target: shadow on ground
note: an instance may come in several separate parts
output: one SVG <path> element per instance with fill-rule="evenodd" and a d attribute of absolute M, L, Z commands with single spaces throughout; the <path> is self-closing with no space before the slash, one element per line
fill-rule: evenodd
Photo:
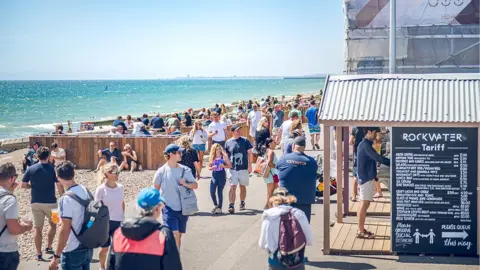
<path fill-rule="evenodd" d="M 366 263 L 360 263 L 340 262 L 309 262 L 311 261 L 307 262 L 307 265 L 310 266 L 323 269 L 341 269 L 339 270 L 348 269 L 364 270 L 369 269 L 377 269 L 376 267 L 370 264 Z"/>
<path fill-rule="evenodd" d="M 423 256 L 415 255 L 401 255 L 397 257 L 387 256 L 369 256 L 355 255 L 351 255 L 351 257 L 360 258 L 380 260 L 390 261 L 394 262 L 414 264 L 433 264 L 456 265 L 480 265 L 479 257 L 465 257 L 459 256 L 455 257 L 443 256 L 431 256 L 427 255 Z"/>

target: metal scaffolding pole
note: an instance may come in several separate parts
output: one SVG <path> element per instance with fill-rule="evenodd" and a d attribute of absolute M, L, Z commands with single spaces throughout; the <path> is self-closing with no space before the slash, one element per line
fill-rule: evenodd
<path fill-rule="evenodd" d="M 389 45 L 390 46 L 389 53 L 389 71 L 390 75 L 395 73 L 396 65 L 396 0 L 390 0 L 390 14 Z"/>

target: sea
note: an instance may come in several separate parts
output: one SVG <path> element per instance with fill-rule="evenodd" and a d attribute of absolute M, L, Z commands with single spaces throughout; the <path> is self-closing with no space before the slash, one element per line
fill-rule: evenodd
<path fill-rule="evenodd" d="M 100 81 L 96 80 L 82 81 L 0 81 L 0 139 L 23 137 L 34 134 L 40 134 L 54 131 L 54 124 L 62 124 L 66 127 L 67 120 L 77 124 L 83 121 L 100 121 L 128 115 L 139 116 L 143 114 L 166 113 L 186 110 L 190 108 L 213 107 L 216 103 L 228 105 L 235 101 L 264 98 L 269 95 L 274 96 L 292 96 L 298 93 L 319 93 L 324 84 L 324 79 L 280 79 L 183 79 L 161 80 L 118 80 Z"/>

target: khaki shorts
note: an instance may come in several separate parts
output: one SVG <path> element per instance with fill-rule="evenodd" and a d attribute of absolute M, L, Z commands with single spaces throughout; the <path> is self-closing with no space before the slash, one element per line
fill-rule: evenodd
<path fill-rule="evenodd" d="M 57 204 L 36 203 L 34 203 L 31 205 L 33 217 L 33 225 L 35 228 L 39 228 L 43 227 L 44 223 L 45 217 L 47 217 L 50 223 L 50 220 L 52 215 L 51 210 L 57 208 Z"/>
<path fill-rule="evenodd" d="M 371 180 L 363 184 L 359 185 L 358 190 L 359 188 L 359 197 L 360 201 L 373 201 L 374 191 L 374 185 L 375 181 L 373 180 Z"/>

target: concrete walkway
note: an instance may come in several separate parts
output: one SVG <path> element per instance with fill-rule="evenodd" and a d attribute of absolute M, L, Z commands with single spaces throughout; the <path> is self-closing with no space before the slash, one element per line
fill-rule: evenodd
<path fill-rule="evenodd" d="M 251 177 L 247 193 L 246 211 L 237 212 L 233 215 L 213 215 L 209 212 L 213 206 L 209 194 L 209 179 L 201 179 L 196 193 L 198 197 L 200 212 L 189 220 L 187 232 L 183 239 L 181 254 L 184 269 L 246 270 L 266 270 L 267 254 L 258 247 L 258 241 L 261 223 L 261 216 L 265 202 L 266 188 L 262 178 Z M 475 258 L 442 257 L 396 256 L 326 256 L 322 255 L 323 237 L 323 206 L 320 202 L 312 207 L 313 212 L 311 224 L 314 236 L 314 245 L 306 249 L 309 261 L 307 269 L 445 269 L 478 269 L 479 259 Z M 20 269 L 24 270 L 39 269 L 47 269 L 47 264 L 30 261 L 21 263 Z M 127 203 L 127 216 L 133 216 L 135 201 Z M 224 202 L 223 211 L 226 212 L 228 205 L 228 186 L 224 192 Z M 97 250 L 94 255 L 94 261 L 91 266 L 92 269 L 99 269 Z M 313 156 L 318 155 L 318 151 L 309 151 L 306 153 Z M 331 213 L 335 213 L 337 205 L 331 204 Z M 201 175 L 206 177 L 211 174 L 205 170 Z M 239 201 L 237 196 L 236 210 L 238 210 Z M 332 195 L 332 200 L 337 199 Z"/>

